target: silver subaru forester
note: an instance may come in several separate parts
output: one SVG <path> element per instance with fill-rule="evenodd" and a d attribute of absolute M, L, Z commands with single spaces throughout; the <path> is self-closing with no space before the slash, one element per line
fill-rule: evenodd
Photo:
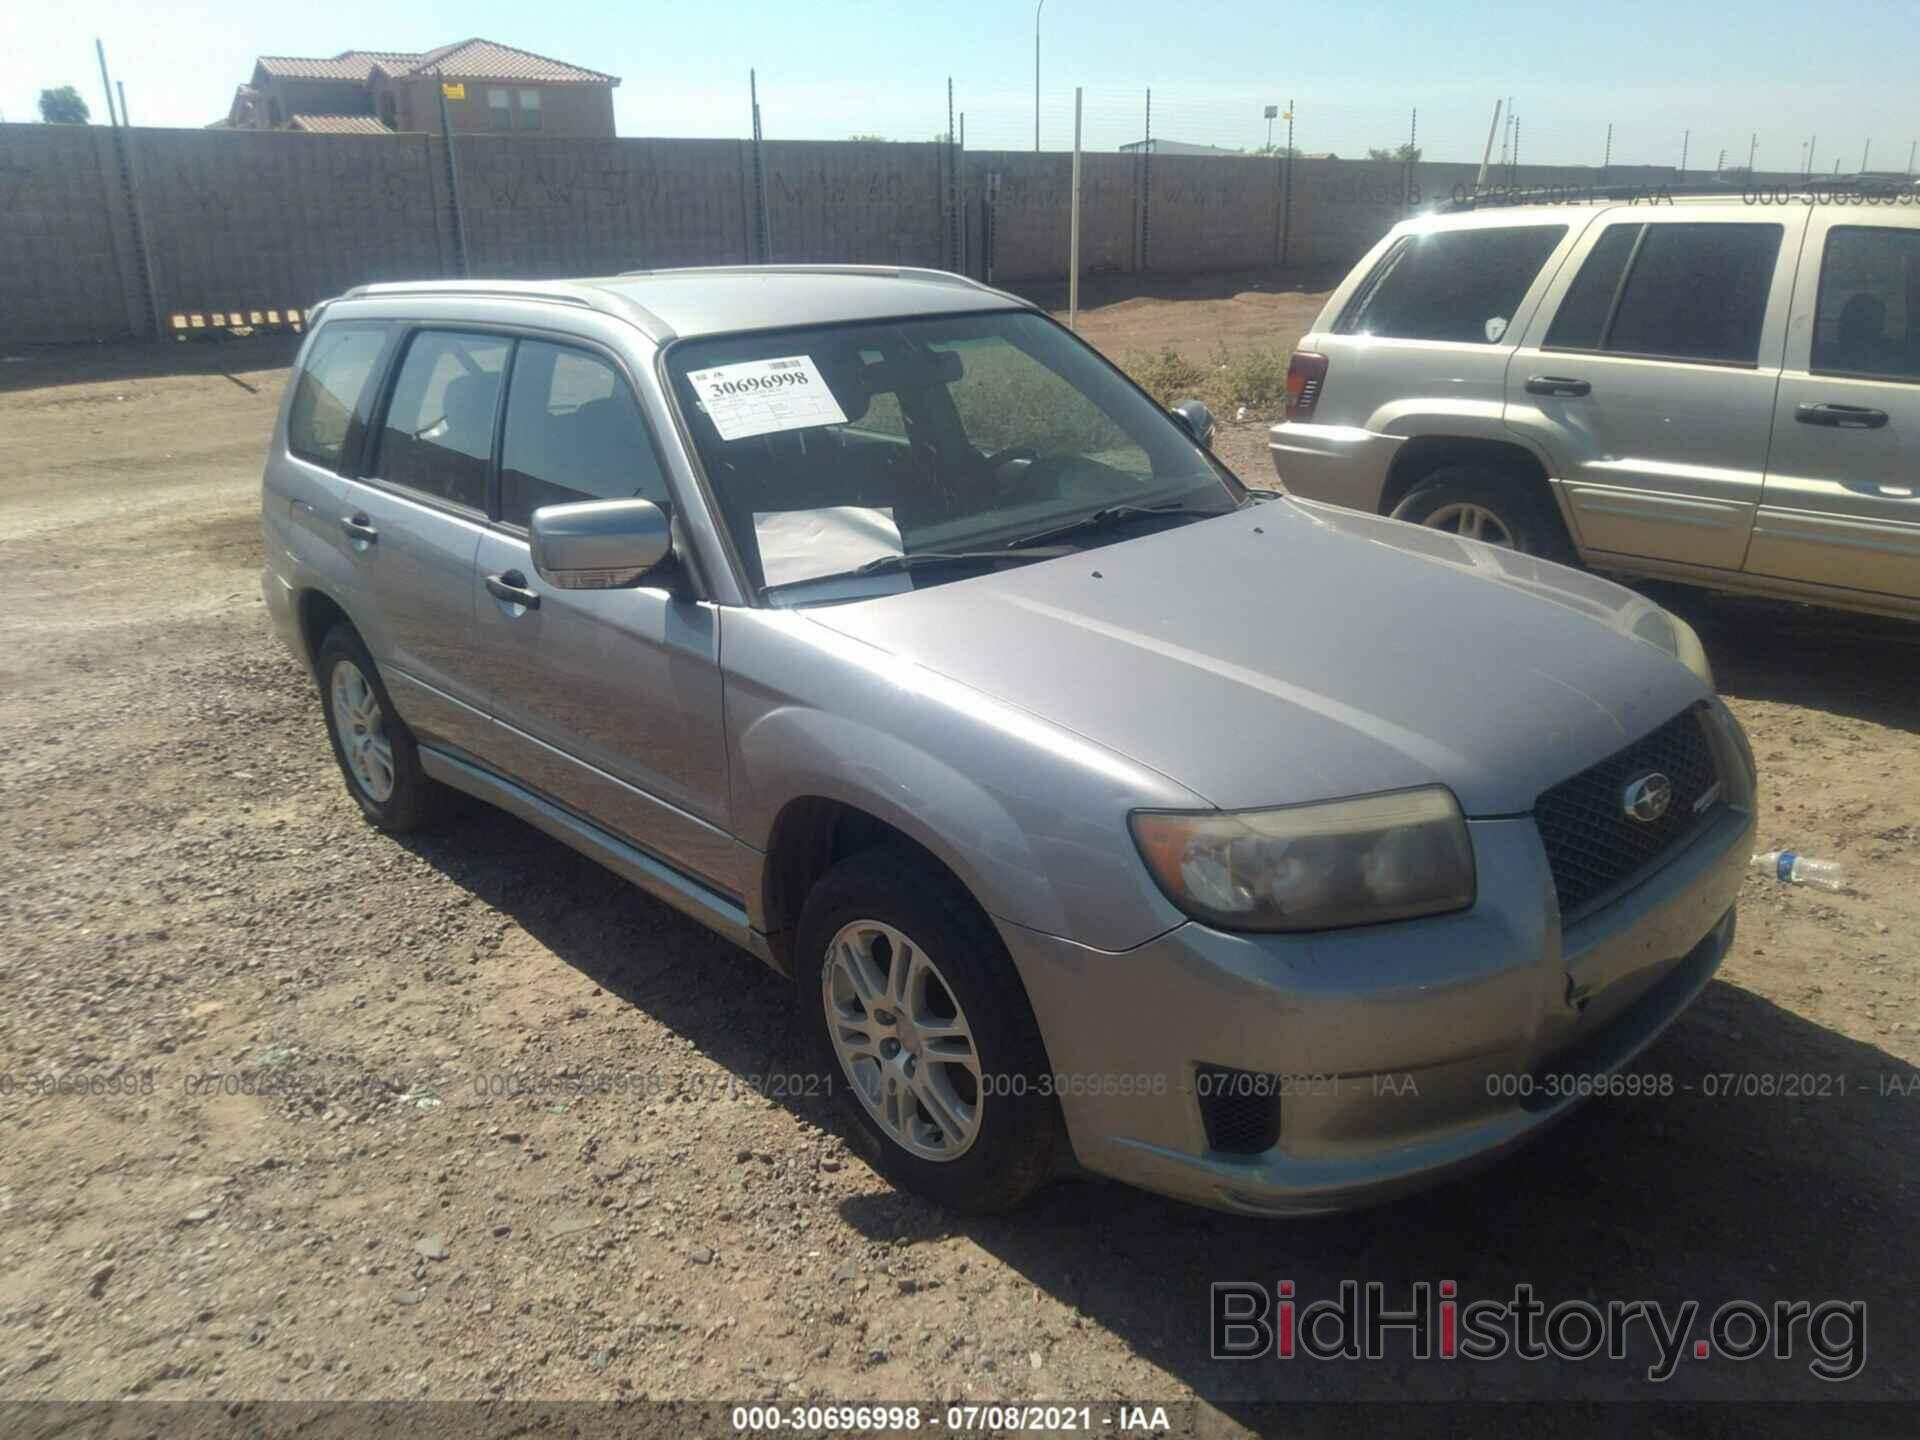
<path fill-rule="evenodd" d="M 1412 1189 L 1508 1149 L 1599 1089 L 1697 996 L 1727 952 L 1754 822 L 1754 761 L 1686 624 L 1617 585 L 1506 548 L 1245 487 L 1210 455 L 1204 407 L 1164 411 L 1093 350 L 1024 301 L 945 273 L 759 266 L 558 282 L 371 284 L 320 309 L 287 390 L 264 474 L 265 596 L 281 635 L 316 674 L 327 729 L 351 794 L 374 825 L 397 832 L 431 821 L 457 791 L 505 809 L 589 855 L 793 977 L 804 1023 L 865 1151 L 895 1181 L 966 1210 L 1010 1207 L 1056 1171 L 1079 1168 L 1215 1207 L 1276 1215 L 1342 1208 Z"/>

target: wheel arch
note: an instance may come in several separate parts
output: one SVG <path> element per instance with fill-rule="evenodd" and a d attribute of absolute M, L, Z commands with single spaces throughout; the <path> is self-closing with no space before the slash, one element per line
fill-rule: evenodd
<path fill-rule="evenodd" d="M 1570 555 L 1578 552 L 1578 532 L 1559 487 L 1552 483 L 1547 463 L 1535 450 L 1521 441 L 1462 435 L 1420 435 L 1407 440 L 1396 450 L 1382 489 L 1378 513 L 1391 516 L 1422 479 L 1445 467 L 1468 464 L 1485 466 L 1513 479 L 1546 517 L 1558 524 Z"/>
<path fill-rule="evenodd" d="M 339 623 L 354 624 L 347 612 L 330 594 L 316 587 L 307 587 L 297 595 L 296 610 L 302 647 L 310 671 L 315 667 L 320 646 L 330 630 Z"/>
<path fill-rule="evenodd" d="M 768 837 L 760 885 L 761 924 L 776 962 L 791 974 L 793 936 L 808 895 L 833 866 L 855 854 L 885 845 L 905 849 L 945 873 L 991 925 L 993 917 L 963 869 L 926 839 L 876 812 L 878 808 L 837 794 L 807 793 L 791 797 L 776 814 Z"/>

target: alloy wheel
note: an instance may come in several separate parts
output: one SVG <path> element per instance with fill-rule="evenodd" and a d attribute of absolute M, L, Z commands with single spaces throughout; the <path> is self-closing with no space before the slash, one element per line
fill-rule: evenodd
<path fill-rule="evenodd" d="M 1439 529 L 1501 548 L 1519 548 L 1511 529 L 1497 513 L 1487 507 L 1469 502 L 1455 502 L 1441 505 L 1427 515 L 1421 523 L 1430 528 Z"/>
<path fill-rule="evenodd" d="M 983 1074 L 973 1033 L 952 989 L 931 957 L 907 935 L 882 921 L 862 919 L 845 924 L 830 942 L 822 974 L 824 1008 L 833 1048 L 862 1105 L 892 1140 L 916 1157 L 950 1162 L 966 1152 L 980 1134 Z"/>
<path fill-rule="evenodd" d="M 350 660 L 338 660 L 333 667 L 330 685 L 332 709 L 341 749 L 354 780 L 365 795 L 377 804 L 386 802 L 394 792 L 396 776 L 391 742 L 385 732 L 384 716 L 375 691 L 361 670 Z"/>

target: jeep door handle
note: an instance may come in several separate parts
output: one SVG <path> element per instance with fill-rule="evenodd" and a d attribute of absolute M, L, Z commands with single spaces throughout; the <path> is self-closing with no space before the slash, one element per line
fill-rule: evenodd
<path fill-rule="evenodd" d="M 1589 396 L 1592 388 L 1590 382 L 1573 378 L 1550 376 L 1532 376 L 1524 383 L 1527 394 L 1575 398 Z"/>
<path fill-rule="evenodd" d="M 526 578 L 519 569 L 510 569 L 502 573 L 486 575 L 485 579 L 486 589 L 497 599 L 507 603 L 516 604 L 528 609 L 539 608 L 541 598 L 538 592 L 528 588 Z"/>
<path fill-rule="evenodd" d="M 350 538 L 369 544 L 376 543 L 378 539 L 378 532 L 366 512 L 357 512 L 351 515 L 342 517 L 340 521 L 341 528 Z"/>
<path fill-rule="evenodd" d="M 1890 419 L 1886 411 L 1873 408 L 1831 403 L 1803 403 L 1796 407 L 1795 418 L 1798 423 L 1850 429 L 1877 429 L 1885 427 Z"/>

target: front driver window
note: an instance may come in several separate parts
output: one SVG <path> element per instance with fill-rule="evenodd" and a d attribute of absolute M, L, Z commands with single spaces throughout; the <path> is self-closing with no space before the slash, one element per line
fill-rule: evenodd
<path fill-rule="evenodd" d="M 527 340 L 521 343 L 512 368 L 502 455 L 500 519 L 515 525 L 528 526 L 533 510 L 545 505 L 597 499 L 642 498 L 666 506 L 668 489 L 638 405 L 626 379 L 607 360 L 586 351 Z"/>

